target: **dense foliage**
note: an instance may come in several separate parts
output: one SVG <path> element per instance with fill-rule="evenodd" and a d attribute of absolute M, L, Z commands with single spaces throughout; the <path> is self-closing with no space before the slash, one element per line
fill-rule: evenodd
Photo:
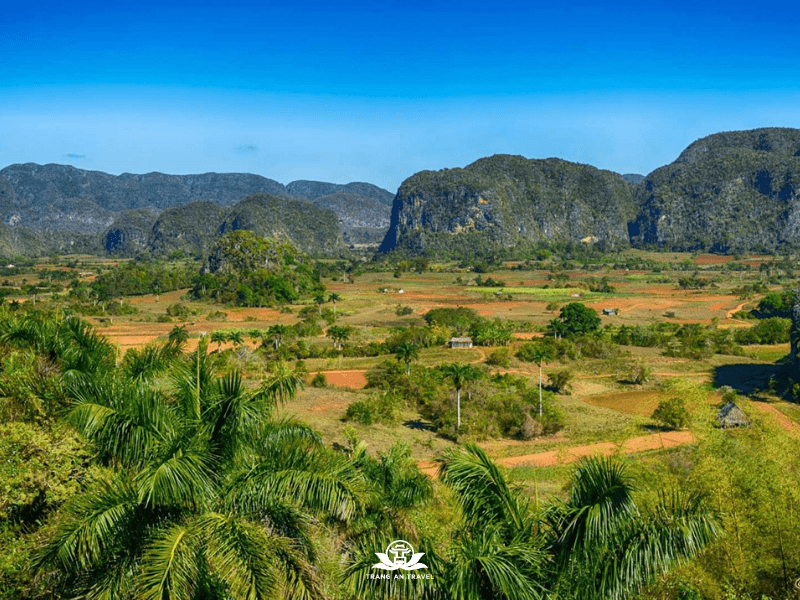
<path fill-rule="evenodd" d="M 197 275 L 197 269 L 194 265 L 178 266 L 170 266 L 159 262 L 137 261 L 128 261 L 120 264 L 101 274 L 88 286 L 92 296 L 101 301 L 105 301 L 119 297 L 149 294 L 157 294 L 191 286 Z M 80 297 L 82 293 L 80 286 L 72 292 L 74 296 Z"/>
<path fill-rule="evenodd" d="M 195 298 L 212 298 L 219 302 L 234 304 L 240 306 L 263 306 L 279 303 L 290 303 L 325 290 L 318 273 L 314 271 L 312 263 L 289 243 L 261 237 L 247 230 L 236 230 L 225 235 L 217 241 L 192 291 Z"/>

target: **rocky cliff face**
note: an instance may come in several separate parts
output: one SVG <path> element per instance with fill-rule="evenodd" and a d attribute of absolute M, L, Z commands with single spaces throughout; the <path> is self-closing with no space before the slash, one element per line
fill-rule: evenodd
<path fill-rule="evenodd" d="M 800 130 L 773 128 L 715 134 L 696 141 L 684 150 L 676 161 L 649 174 L 637 188 L 637 199 L 641 206 L 640 213 L 631 229 L 632 241 L 635 245 L 650 246 L 670 250 L 707 250 L 719 252 L 746 251 L 774 251 L 778 246 L 800 246 Z"/>
<path fill-rule="evenodd" d="M 14 190 L 14 196 L 6 199 L 0 196 L 0 216 L 4 222 L 13 226 L 27 227 L 37 232 L 56 231 L 71 231 L 83 233 L 100 233 L 112 224 L 119 213 L 130 210 L 141 209 L 156 212 L 195 201 L 211 201 L 223 206 L 233 205 L 249 194 L 264 192 L 283 197 L 291 196 L 280 183 L 257 175 L 237 174 L 168 175 L 155 173 L 141 175 L 125 174 L 117 176 L 95 171 L 87 171 L 64 165 L 40 165 L 29 163 L 10 166 L 0 170 L 0 179 Z"/>
<path fill-rule="evenodd" d="M 243 229 L 252 231 L 261 236 L 287 240 L 299 249 L 313 255 L 325 254 L 340 255 L 344 252 L 344 244 L 336 215 L 332 211 L 321 209 L 303 200 L 277 198 L 266 194 L 255 194 L 225 209 L 211 202 L 194 202 L 165 210 L 157 216 L 146 211 L 127 212 L 123 226 L 116 223 L 103 234 L 103 246 L 107 253 L 129 256 L 142 253 L 165 255 L 178 251 L 192 256 L 205 257 L 221 234 L 232 230 Z"/>
<path fill-rule="evenodd" d="M 470 252 L 534 244 L 538 241 L 599 243 L 608 248 L 628 245 L 627 223 L 637 215 L 631 186 L 618 174 L 558 159 L 532 160 L 517 156 L 498 155 L 476 161 L 465 168 L 420 172 L 402 183 L 394 202 L 390 229 L 381 246 L 381 252 L 397 248 L 415 252 L 456 255 L 463 250 Z"/>
<path fill-rule="evenodd" d="M 336 214 L 332 211 L 319 208 L 305 201 L 297 200 L 284 200 L 264 194 L 256 194 L 246 198 L 228 211 L 219 229 L 220 235 L 233 230 L 243 229 L 253 231 L 260 236 L 289 241 L 301 251 L 312 254 L 320 254 L 339 255 L 344 251 L 344 245 Z"/>
<path fill-rule="evenodd" d="M 387 231 L 392 193 L 367 183 L 336 184 L 310 181 L 297 181 L 285 186 L 273 180 L 251 174 L 232 174 L 166 175 L 161 173 L 112 175 L 61 165 L 39 165 L 30 163 L 13 165 L 0 170 L 0 221 L 12 229 L 31 231 L 20 239 L 37 239 L 37 253 L 46 247 L 54 251 L 80 244 L 80 248 L 101 247 L 110 253 L 129 255 L 139 252 L 167 252 L 180 249 L 191 254 L 207 247 L 227 215 L 220 209 L 234 206 L 253 194 L 265 194 L 274 199 L 283 200 L 294 217 L 318 216 L 319 209 L 312 207 L 300 215 L 292 202 L 307 200 L 323 210 L 333 210 L 350 243 L 378 242 Z M 338 247 L 342 242 L 341 233 L 336 232 L 335 241 L 321 240 L 318 246 L 301 241 L 299 245 L 310 251 Z M 271 199 L 271 210 L 281 212 L 285 205 Z M 326 212 L 322 220 L 327 227 L 329 216 Z M 177 210 L 191 205 L 198 205 L 186 210 Z M 197 210 L 204 203 L 206 208 Z"/>

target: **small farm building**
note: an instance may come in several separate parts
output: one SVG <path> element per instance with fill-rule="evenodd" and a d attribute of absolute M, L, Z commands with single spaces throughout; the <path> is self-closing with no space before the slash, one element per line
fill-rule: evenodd
<path fill-rule="evenodd" d="M 451 348 L 471 348 L 473 345 L 472 339 L 469 337 L 452 337 L 448 343 Z"/>
<path fill-rule="evenodd" d="M 743 411 L 734 403 L 729 401 L 721 408 L 717 415 L 717 421 L 719 426 L 723 428 L 727 428 L 745 426 L 749 426 L 750 422 Z"/>

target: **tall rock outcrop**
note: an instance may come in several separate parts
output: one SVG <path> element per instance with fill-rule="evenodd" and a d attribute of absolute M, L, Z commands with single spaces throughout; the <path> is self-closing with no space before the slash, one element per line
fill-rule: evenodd
<path fill-rule="evenodd" d="M 641 205 L 640 213 L 631 229 L 631 238 L 634 245 L 674 251 L 703 250 L 719 252 L 752 251 L 773 251 L 780 246 L 800 246 L 800 129 L 770 128 L 714 134 L 698 140 L 685 149 L 676 161 L 649 174 L 637 188 L 637 198 Z"/>
<path fill-rule="evenodd" d="M 417 173 L 402 184 L 394 201 L 390 229 L 380 248 L 384 252 L 397 249 L 418 253 L 456 256 L 536 244 L 541 241 L 563 243 L 596 243 L 607 248 L 628 247 L 627 225 L 636 215 L 633 187 L 618 174 L 558 159 L 533 160 L 518 156 L 496 155 L 476 161 L 467 167 Z"/>

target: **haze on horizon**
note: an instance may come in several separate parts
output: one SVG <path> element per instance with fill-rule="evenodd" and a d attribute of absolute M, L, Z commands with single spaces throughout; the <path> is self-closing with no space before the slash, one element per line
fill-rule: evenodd
<path fill-rule="evenodd" d="M 4 35 L 0 40 L 0 167 L 22 162 L 57 163 L 112 173 L 252 172 L 286 183 L 301 178 L 336 182 L 367 181 L 394 191 L 405 178 L 420 170 L 458 167 L 495 153 L 519 154 L 531 158 L 558 157 L 624 173 L 646 173 L 673 160 L 694 139 L 721 131 L 767 127 L 800 127 L 800 61 L 792 29 L 800 12 L 793 4 L 771 0 L 754 5 L 742 2 L 618 2 L 603 4 L 582 0 L 562 5 L 515 2 L 293 2 L 291 6 L 238 0 L 187 4 L 142 2 L 64 4 L 52 2 L 4 7 Z"/>

